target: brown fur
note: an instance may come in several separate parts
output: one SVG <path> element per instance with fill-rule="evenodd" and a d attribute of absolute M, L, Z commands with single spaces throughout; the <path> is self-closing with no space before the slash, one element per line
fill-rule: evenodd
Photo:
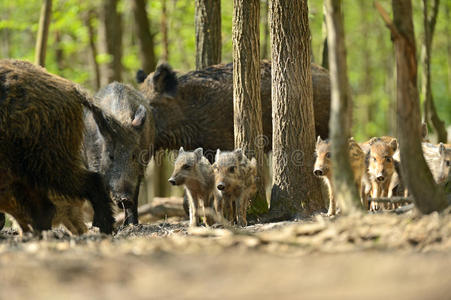
<path fill-rule="evenodd" d="M 451 161 L 451 148 L 441 143 L 437 145 L 435 145 L 428 143 L 422 143 L 423 154 L 426 161 L 437 184 L 445 184 L 450 181 Z"/>
<path fill-rule="evenodd" d="M 11 183 L 8 189 L 17 201 L 28 208 L 31 213 L 33 228 L 38 231 L 50 229 L 55 209 L 48 196 L 51 191 L 72 199 L 85 198 L 91 201 L 95 211 L 95 222 L 103 232 L 112 233 L 114 220 L 109 198 L 106 192 L 102 177 L 96 173 L 88 171 L 82 166 L 81 147 L 84 127 L 83 120 L 83 105 L 98 115 L 100 114 L 90 100 L 89 96 L 76 85 L 60 77 L 47 73 L 45 69 L 24 61 L 8 60 L 0 60 L 0 128 L 2 132 L 0 136 L 0 169 L 11 173 L 14 178 L 19 178 Z"/>
<path fill-rule="evenodd" d="M 174 170 L 169 180 L 170 183 L 174 185 L 184 185 L 188 197 L 189 205 L 190 226 L 198 226 L 198 216 L 202 217 L 204 224 L 209 225 L 211 224 L 211 219 L 206 212 L 206 209 L 212 208 L 212 203 L 214 195 L 214 178 L 212 166 L 207 159 L 203 156 L 202 149 L 199 148 L 192 152 L 184 151 L 183 147 L 181 147 L 174 166 Z M 198 212 L 201 208 L 202 213 Z"/>
<path fill-rule="evenodd" d="M 337 205 L 334 195 L 334 187 L 332 179 L 333 173 L 332 174 L 331 147 L 330 140 L 322 140 L 320 136 L 318 136 L 315 153 L 316 157 L 314 168 L 314 174 L 324 180 L 329 192 L 329 203 L 328 216 L 336 215 Z M 351 166 L 354 176 L 355 184 L 361 195 L 362 206 L 367 207 L 366 198 L 362 185 L 362 181 L 365 171 L 365 158 L 364 153 L 359 145 L 355 141 L 352 137 L 349 140 L 349 157 Z"/>
<path fill-rule="evenodd" d="M 216 205 L 222 208 L 222 212 L 225 218 L 232 222 L 236 221 L 239 226 L 247 226 L 246 214 L 250 203 L 250 199 L 254 196 L 257 190 L 256 185 L 256 159 L 249 160 L 240 148 L 232 152 L 222 152 L 218 149 L 213 167 L 215 175 L 215 180 L 216 186 L 219 190 L 221 205 Z M 222 185 L 222 190 L 219 189 Z"/>

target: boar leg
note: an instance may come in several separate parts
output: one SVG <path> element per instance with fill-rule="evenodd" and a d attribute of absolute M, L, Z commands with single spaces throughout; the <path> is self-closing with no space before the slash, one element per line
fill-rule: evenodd
<path fill-rule="evenodd" d="M 333 188 L 331 182 L 327 177 L 325 180 L 326 185 L 328 189 L 329 197 L 329 206 L 327 216 L 332 216 L 336 214 L 336 200 L 334 196 L 334 193 Z"/>
<path fill-rule="evenodd" d="M 198 207 L 198 201 L 197 197 L 194 197 L 188 189 L 185 189 L 188 200 L 189 206 L 189 226 L 192 227 L 196 227 L 198 224 L 198 211 L 197 213 Z"/>
<path fill-rule="evenodd" d="M 237 224 L 237 225 L 242 227 L 247 226 L 247 222 L 245 212 L 243 215 L 243 211 L 245 211 L 245 194 L 244 196 L 242 192 L 241 194 L 235 201 L 236 204 L 235 209 Z"/>
<path fill-rule="evenodd" d="M 131 207 L 125 209 L 125 216 L 123 224 L 123 226 L 126 226 L 130 224 L 137 225 L 139 224 L 138 213 L 138 200 L 140 185 L 143 177 L 139 177 L 135 191 L 133 199 L 133 202 L 131 203 Z"/>

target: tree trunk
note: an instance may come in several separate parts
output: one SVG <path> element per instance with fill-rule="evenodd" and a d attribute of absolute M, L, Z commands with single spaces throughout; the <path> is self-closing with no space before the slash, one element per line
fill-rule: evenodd
<path fill-rule="evenodd" d="M 331 137 L 332 169 L 335 170 L 333 177 L 334 195 L 343 213 L 351 213 L 362 207 L 360 204 L 359 192 L 356 187 L 353 173 L 349 159 L 349 151 L 350 123 L 349 112 L 352 112 L 352 102 L 347 73 L 346 53 L 342 6 L 340 1 L 330 0 L 326 0 L 326 7 L 327 42 L 329 47 L 329 64 L 330 70 L 332 95 L 331 104 L 331 117 L 329 125 Z"/>
<path fill-rule="evenodd" d="M 271 196 L 271 215 L 285 217 L 292 217 L 298 214 L 306 214 L 325 208 L 321 197 L 319 181 L 313 177 L 312 167 L 314 162 L 315 136 L 310 55 L 310 37 L 307 0 L 295 0 L 289 1 L 271 0 L 269 10 L 270 20 L 272 75 L 273 144 L 273 184 Z"/>
<path fill-rule="evenodd" d="M 64 54 L 63 49 L 61 43 L 62 42 L 61 35 L 60 31 L 55 31 L 55 40 L 54 47 L 53 47 L 55 50 L 55 59 L 57 66 L 58 70 L 61 71 L 64 69 Z"/>
<path fill-rule="evenodd" d="M 48 35 L 51 18 L 52 8 L 52 0 L 44 0 L 42 5 L 39 24 L 37 39 L 35 53 L 35 63 L 41 66 L 45 67 L 46 50 L 47 46 Z"/>
<path fill-rule="evenodd" d="M 261 3 L 261 9 L 262 13 L 261 15 L 263 27 L 263 42 L 261 46 L 261 58 L 264 59 L 268 59 L 269 57 L 269 53 L 268 53 L 270 49 L 269 40 L 269 26 L 268 17 L 269 1 L 271 0 L 262 0 Z"/>
<path fill-rule="evenodd" d="M 97 61 L 97 57 L 98 53 L 97 48 L 95 41 L 95 32 L 92 23 L 92 21 L 96 16 L 94 9 L 90 9 L 87 13 L 86 17 L 85 18 L 85 25 L 88 29 L 89 43 L 91 58 L 91 64 L 94 72 L 94 76 L 93 85 L 95 89 L 96 90 L 100 89 L 100 77 L 101 77 L 99 65 Z"/>
<path fill-rule="evenodd" d="M 256 214 L 266 213 L 268 209 L 265 192 L 264 168 L 264 144 L 258 141 L 265 140 L 263 136 L 261 100 L 260 89 L 261 82 L 260 61 L 260 38 L 259 34 L 260 8 L 259 0 L 252 0 L 246 1 L 234 0 L 233 27 L 232 33 L 233 47 L 233 88 L 234 110 L 234 140 L 235 148 L 242 148 L 249 157 L 255 157 L 257 161 L 257 194 L 251 203 L 251 211 Z"/>
<path fill-rule="evenodd" d="M 161 27 L 162 37 L 163 50 L 162 53 L 162 60 L 167 62 L 169 58 L 169 45 L 168 36 L 167 15 L 167 11 L 166 0 L 162 0 L 161 24 L 160 27 Z"/>
<path fill-rule="evenodd" d="M 447 143 L 447 133 L 445 123 L 439 118 L 433 99 L 431 84 L 431 54 L 432 42 L 439 8 L 440 0 L 432 0 L 432 13 L 429 17 L 428 8 L 428 0 L 423 0 L 423 15 L 424 37 L 422 43 L 422 62 L 423 66 L 422 77 L 422 91 L 424 103 L 424 121 L 428 124 L 432 124 L 438 136 L 438 142 Z"/>
<path fill-rule="evenodd" d="M 431 173 L 423 157 L 421 145 L 421 124 L 419 104 L 419 98 L 417 86 L 417 69 L 416 52 L 414 32 L 412 16 L 412 8 L 410 0 L 392 0 L 394 20 L 393 23 L 383 8 L 377 2 L 376 5 L 384 20 L 391 31 L 393 41 L 395 48 L 397 79 L 397 106 L 398 126 L 400 150 L 401 166 L 402 173 L 408 188 L 415 200 L 416 205 L 422 213 L 430 213 L 435 211 L 444 209 L 447 205 L 444 195 L 444 190 L 438 187 L 435 183 Z"/>
<path fill-rule="evenodd" d="M 450 3 L 446 3 L 445 8 L 446 22 L 445 20 L 446 27 L 446 31 L 445 29 L 446 34 L 447 52 L 448 75 L 448 93 L 451 93 L 451 7 Z"/>
<path fill-rule="evenodd" d="M 196 69 L 198 70 L 209 66 L 220 63 L 221 59 L 221 11 L 220 0 L 195 0 L 195 21 L 196 43 Z"/>
<path fill-rule="evenodd" d="M 122 67 L 121 59 L 122 57 L 122 38 L 121 17 L 117 10 L 118 0 L 102 0 L 100 12 L 99 26 L 100 48 L 100 53 L 107 56 L 106 62 L 101 63 L 102 70 L 101 85 L 104 86 L 113 81 L 122 81 L 122 75 L 121 77 Z"/>
<path fill-rule="evenodd" d="M 138 42 L 139 50 L 139 54 L 142 64 L 142 69 L 148 74 L 154 71 L 156 66 L 155 54 L 153 37 L 150 30 L 150 25 L 149 20 L 147 14 L 146 6 L 147 2 L 146 0 L 132 0 L 132 8 L 135 21 L 135 28 Z"/>

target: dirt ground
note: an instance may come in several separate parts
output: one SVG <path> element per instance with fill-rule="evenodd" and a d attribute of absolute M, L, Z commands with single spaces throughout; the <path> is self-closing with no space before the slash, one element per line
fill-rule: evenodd
<path fill-rule="evenodd" d="M 20 237 L 12 228 L 0 232 L 0 299 L 266 299 L 451 299 L 451 214 L 447 213 L 418 217 L 411 213 L 403 215 L 385 214 L 330 218 L 319 216 L 307 221 L 274 223 L 249 226 L 244 229 L 200 228 L 189 230 L 186 221 L 173 220 L 124 228 L 112 237 L 101 235 L 95 229 L 80 237 L 72 237 L 61 229 L 47 232 L 42 240 L 27 236 Z"/>

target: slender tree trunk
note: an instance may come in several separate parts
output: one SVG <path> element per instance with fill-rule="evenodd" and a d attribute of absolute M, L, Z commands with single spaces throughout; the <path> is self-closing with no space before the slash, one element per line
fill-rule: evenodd
<path fill-rule="evenodd" d="M 221 11 L 220 0 L 195 0 L 195 21 L 196 43 L 196 70 L 202 69 L 208 66 L 220 63 L 221 59 Z"/>
<path fill-rule="evenodd" d="M 360 204 L 359 191 L 357 191 L 354 178 L 349 159 L 349 142 L 350 132 L 349 111 L 352 111 L 352 102 L 347 73 L 345 38 L 342 7 L 340 1 L 330 0 L 326 0 L 326 12 L 327 40 L 329 47 L 329 63 L 331 79 L 332 96 L 331 103 L 331 117 L 330 122 L 332 163 L 333 170 L 339 170 L 339 172 L 333 172 L 334 194 L 344 214 L 345 213 L 351 213 L 362 207 Z"/>
<path fill-rule="evenodd" d="M 451 93 L 451 7 L 450 3 L 446 3 L 445 8 L 446 22 L 445 20 L 446 27 L 446 31 L 447 53 L 448 76 L 448 93 Z"/>
<path fill-rule="evenodd" d="M 307 0 L 294 0 L 290 1 L 272 0 L 269 7 L 270 20 L 272 75 L 273 144 L 273 186 L 271 196 L 271 215 L 285 217 L 291 217 L 298 214 L 307 214 L 325 208 L 321 197 L 319 181 L 313 177 L 312 168 L 314 161 L 315 138 L 310 53 L 310 37 Z"/>
<path fill-rule="evenodd" d="M 422 62 L 423 66 L 422 79 L 422 91 L 424 102 L 424 121 L 428 124 L 432 124 L 438 136 L 438 141 L 445 143 L 447 142 L 447 133 L 445 124 L 439 117 L 434 103 L 431 85 L 431 55 L 432 43 L 440 2 L 439 0 L 432 0 L 432 12 L 430 17 L 428 11 L 428 0 L 423 0 L 423 17 L 424 37 L 422 43 Z"/>
<path fill-rule="evenodd" d="M 142 69 L 148 74 L 154 71 L 156 66 L 155 54 L 153 37 L 150 30 L 150 23 L 147 14 L 146 6 L 147 2 L 146 0 L 132 0 L 132 8 L 135 21 L 135 27 L 137 38 L 138 38 L 139 54 L 142 64 Z"/>
<path fill-rule="evenodd" d="M 260 88 L 261 83 L 260 60 L 260 38 L 259 34 L 260 8 L 259 0 L 250 0 L 246 1 L 234 0 L 233 27 L 232 33 L 233 37 L 233 78 L 234 112 L 234 126 L 235 148 L 242 148 L 249 157 L 255 157 L 257 160 L 257 185 L 258 189 L 256 197 L 252 200 L 251 207 L 256 214 L 266 213 L 268 209 L 265 192 L 265 182 L 263 174 L 264 160 L 264 144 L 258 141 L 263 138 L 262 115 Z"/>
<path fill-rule="evenodd" d="M 101 54 L 106 54 L 108 57 L 107 62 L 101 64 L 102 70 L 101 85 L 104 86 L 113 81 L 122 81 L 122 65 L 121 61 L 122 55 L 122 24 L 121 17 L 117 10 L 118 0 L 102 0 L 101 4 L 99 24 L 100 50 Z"/>
<path fill-rule="evenodd" d="M 42 5 L 39 25 L 36 45 L 35 54 L 35 63 L 39 65 L 44 67 L 45 63 L 47 44 L 49 28 L 51 19 L 52 7 L 52 0 L 44 0 Z"/>
<path fill-rule="evenodd" d="M 326 14 L 326 8 L 324 4 L 323 8 L 324 16 L 323 15 L 322 33 L 323 37 L 322 50 L 322 55 L 321 60 L 322 58 L 321 64 L 323 68 L 329 69 L 329 56 L 328 58 L 329 53 L 328 46 L 327 35 Z"/>
<path fill-rule="evenodd" d="M 435 211 L 444 209 L 447 205 L 444 195 L 443 189 L 437 186 L 427 165 L 422 154 L 421 141 L 421 122 L 419 104 L 419 98 L 417 86 L 417 67 L 414 31 L 412 16 L 412 8 L 410 0 L 392 0 L 394 20 L 392 21 L 384 9 L 376 2 L 376 6 L 391 32 L 395 48 L 397 72 L 397 108 L 399 137 L 401 165 L 402 173 L 408 188 L 415 200 L 416 205 L 422 213 L 430 213 Z"/>
<path fill-rule="evenodd" d="M 167 11 L 166 0 L 161 0 L 162 2 L 161 23 L 160 28 L 161 26 L 162 38 L 162 42 L 163 46 L 162 57 L 163 61 L 168 61 L 169 57 L 169 45 L 168 36 L 167 15 Z"/>
<path fill-rule="evenodd" d="M 64 54 L 63 49 L 61 45 L 62 40 L 60 31 L 55 31 L 55 42 L 54 46 L 55 50 L 55 58 L 59 72 L 60 71 L 64 69 Z"/>
<path fill-rule="evenodd" d="M 269 52 L 270 48 L 269 41 L 269 28 L 268 15 L 269 1 L 271 0 L 262 0 L 261 3 L 261 9 L 262 13 L 261 16 L 263 27 L 263 42 L 261 46 L 261 58 L 264 59 L 268 59 L 269 57 Z"/>
<path fill-rule="evenodd" d="M 96 90 L 100 89 L 100 77 L 101 77 L 99 65 L 97 61 L 97 57 L 98 53 L 96 43 L 95 31 L 92 24 L 92 20 L 96 17 L 96 13 L 94 9 L 90 9 L 87 13 L 85 18 L 84 21 L 88 31 L 89 40 L 90 56 L 90 60 L 94 74 L 93 83 L 93 85 L 95 89 Z"/>

